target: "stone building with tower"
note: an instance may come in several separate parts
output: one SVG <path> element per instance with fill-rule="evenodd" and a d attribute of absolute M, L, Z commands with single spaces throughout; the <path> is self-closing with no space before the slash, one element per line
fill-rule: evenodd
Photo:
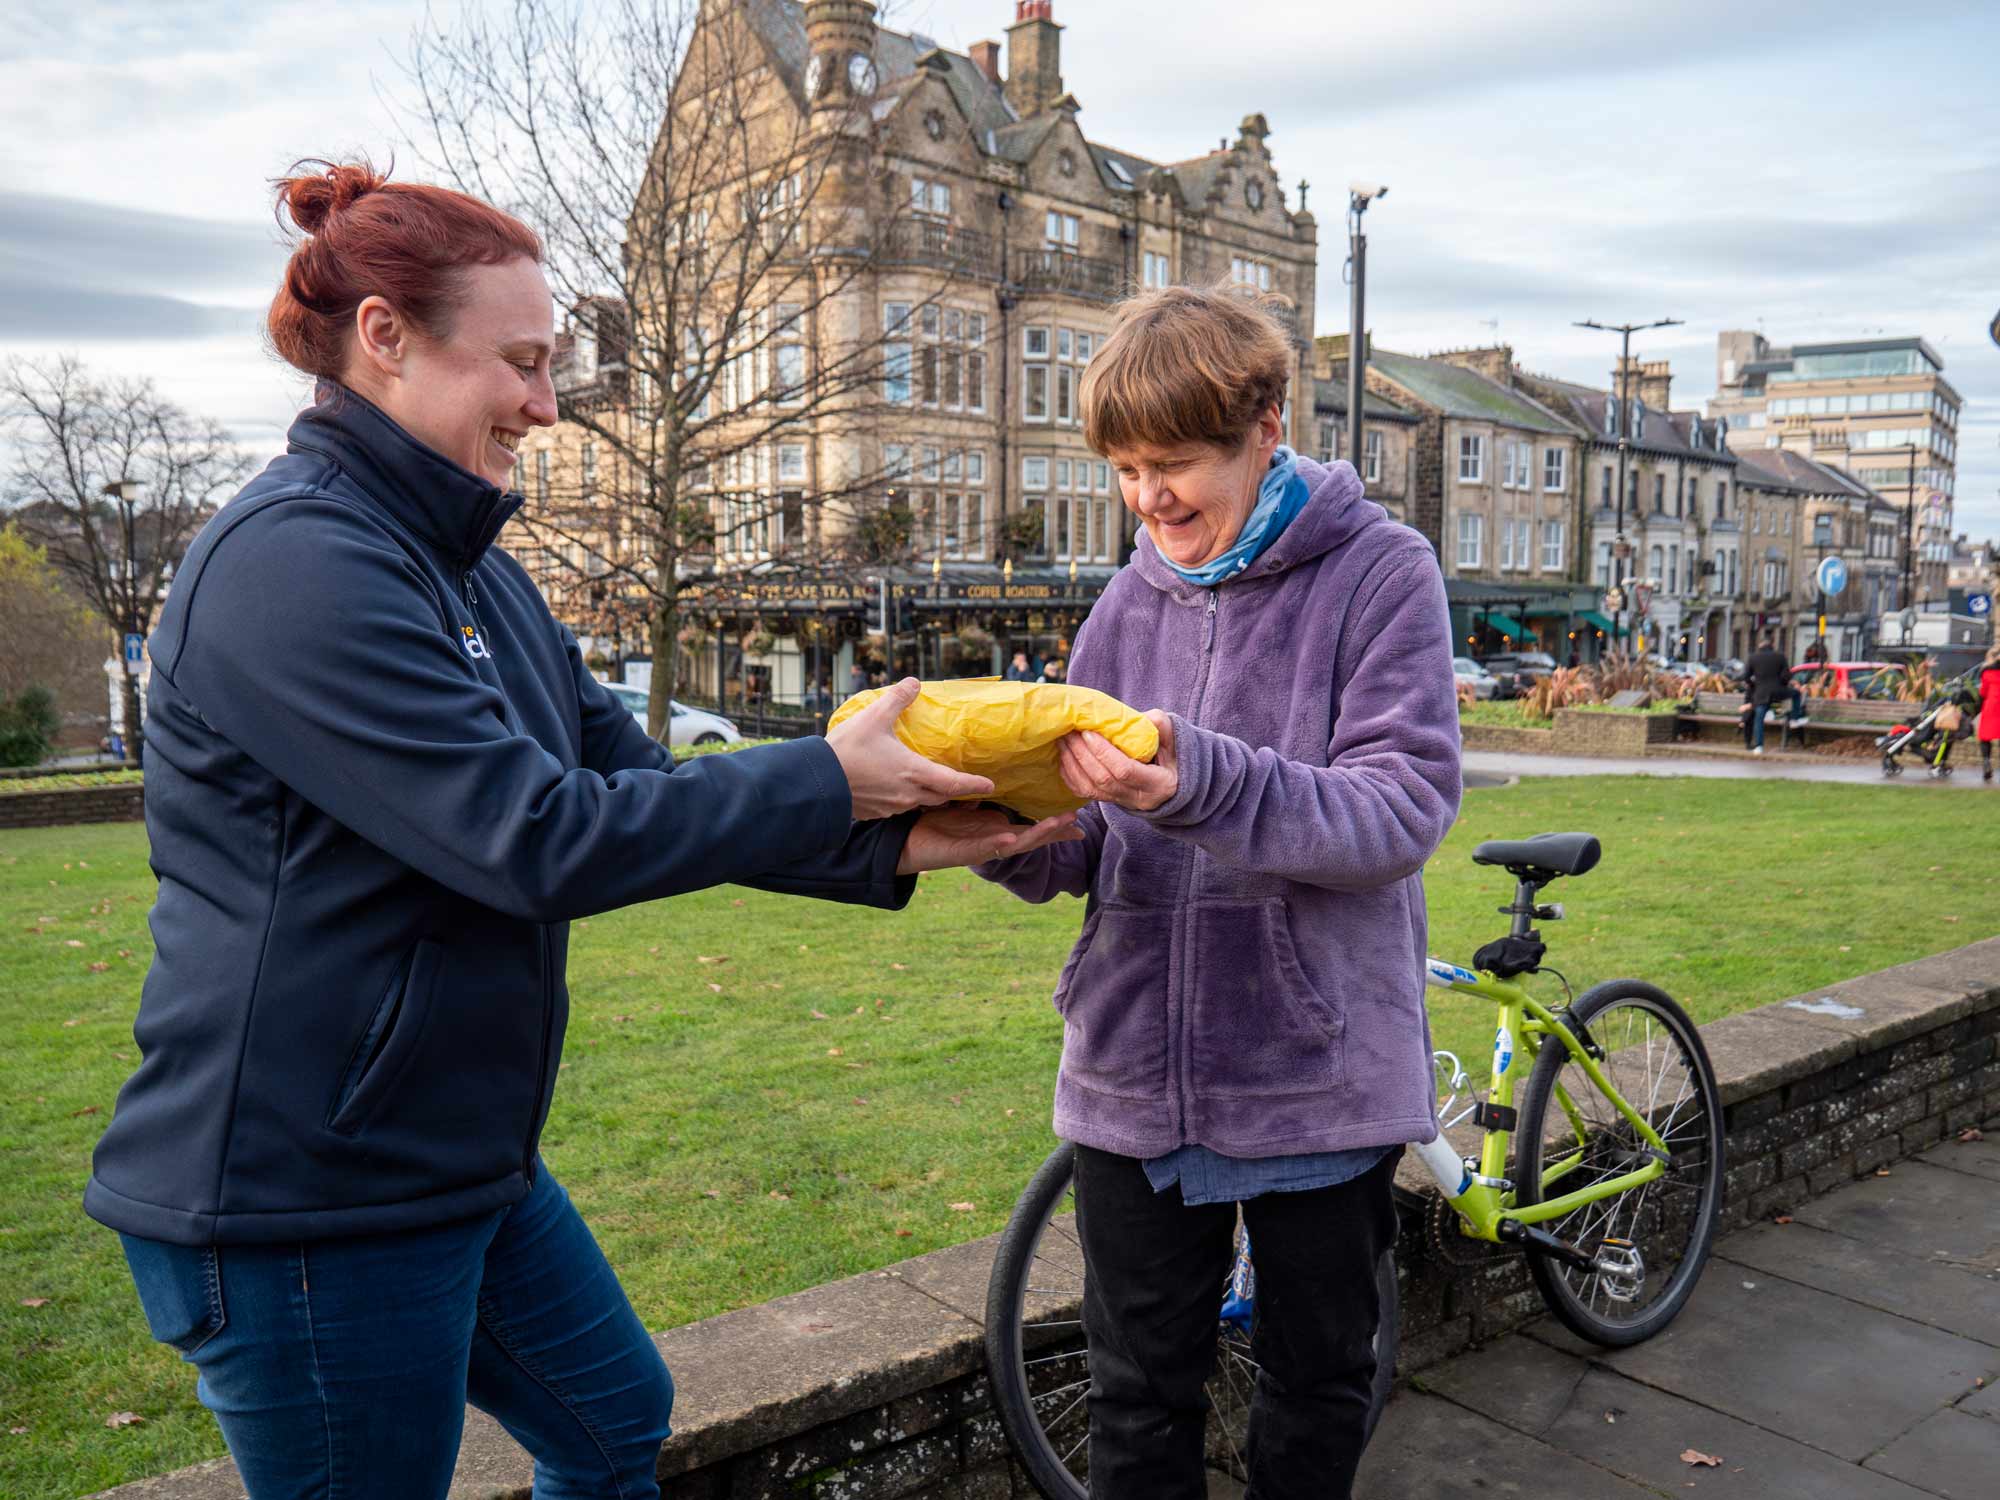
<path fill-rule="evenodd" d="M 1310 354 L 1319 237 L 1304 191 L 1283 185 L 1265 116 L 1251 113 L 1201 155 L 1142 154 L 1095 138 L 1065 74 L 1054 0 L 1017 0 L 1005 37 L 955 52 L 920 34 L 881 27 L 868 0 L 709 0 L 698 26 L 737 28 L 773 115 L 782 114 L 833 155 L 868 137 L 867 180 L 831 192 L 795 248 L 801 258 L 866 255 L 865 268 L 800 324 L 784 365 L 794 380 L 817 381 L 854 346 L 875 345 L 881 372 L 839 409 L 768 421 L 770 441 L 688 496 L 715 512 L 715 553 L 690 561 L 719 575 L 704 597 L 711 629 L 769 649 L 694 661 L 698 692 L 757 668 L 780 700 L 815 676 L 785 612 L 809 611 L 845 669 L 857 653 L 903 656 L 902 646 L 858 640 L 857 621 L 878 625 L 886 585 L 894 617 L 933 639 L 938 656 L 910 656 L 923 670 L 984 664 L 1018 642 L 1051 657 L 1129 551 L 1133 532 L 1107 464 L 1084 444 L 1078 386 L 1123 294 L 1149 286 L 1232 282 L 1262 293 L 1294 334 L 1299 360 L 1287 417 L 1293 446 L 1314 452 L 1316 422 Z M 524 486 L 533 504 L 538 473 L 581 465 L 583 440 L 559 428 L 524 445 Z M 782 524 L 733 525 L 732 495 Z M 566 364 L 562 380 L 601 379 L 602 348 L 592 369 Z M 548 572 L 551 604 L 564 615 L 564 579 Z M 967 662 L 947 663 L 953 642 L 966 643 Z M 817 494 L 838 492 L 845 503 L 821 508 Z"/>

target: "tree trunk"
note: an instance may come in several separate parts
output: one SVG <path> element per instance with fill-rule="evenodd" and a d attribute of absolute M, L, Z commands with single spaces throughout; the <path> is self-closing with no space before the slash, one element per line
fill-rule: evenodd
<path fill-rule="evenodd" d="M 670 702 L 676 691 L 675 677 L 678 615 L 674 596 L 655 598 L 648 624 L 652 668 L 648 700 L 648 732 L 664 744 L 669 743 Z"/>

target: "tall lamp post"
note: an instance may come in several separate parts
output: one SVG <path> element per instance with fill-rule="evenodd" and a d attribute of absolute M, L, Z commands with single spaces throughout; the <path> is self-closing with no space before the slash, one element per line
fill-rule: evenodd
<path fill-rule="evenodd" d="M 1679 326 L 1684 320 L 1667 318 L 1644 324 L 1606 325 L 1593 320 L 1577 321 L 1574 326 L 1619 332 L 1622 339 L 1615 417 L 1618 439 L 1615 537 L 1613 586 L 1621 595 L 1621 606 L 1616 615 L 1613 636 L 1616 641 L 1624 617 L 1622 593 L 1623 562 L 1627 551 L 1623 529 L 1626 494 L 1628 451 L 1630 431 L 1629 362 L 1630 340 L 1634 332 L 1669 326 Z"/>
<path fill-rule="evenodd" d="M 123 637 L 145 636 L 145 623 L 140 617 L 136 568 L 136 538 L 133 525 L 133 495 L 144 486 L 140 480 L 122 478 L 104 484 L 101 493 L 118 505 L 123 546 L 122 573 L 123 589 Z M 127 759 L 136 763 L 143 762 L 143 734 L 138 687 L 138 665 L 127 660 L 122 690 L 124 729 L 123 740 Z M 126 641 L 121 639 L 119 646 L 122 655 Z"/>
<path fill-rule="evenodd" d="M 1915 459 L 1919 450 L 1916 444 L 1903 444 L 1901 449 L 1908 454 L 1906 484 L 1903 573 L 1900 606 L 1907 609 L 1915 606 L 1914 537 L 1914 518 L 1917 502 L 1915 479 Z"/>
<path fill-rule="evenodd" d="M 1349 228 L 1350 232 L 1350 340 L 1347 365 L 1347 457 L 1359 475 L 1361 471 L 1363 376 L 1367 356 L 1365 326 L 1365 273 L 1366 239 L 1362 229 L 1363 216 L 1372 201 L 1387 196 L 1388 186 L 1355 183 L 1350 186 Z"/>

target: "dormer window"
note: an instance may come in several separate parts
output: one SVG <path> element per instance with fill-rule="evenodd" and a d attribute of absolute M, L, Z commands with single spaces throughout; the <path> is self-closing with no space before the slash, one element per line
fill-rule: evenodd
<path fill-rule="evenodd" d="M 1642 402 L 1633 399 L 1631 406 L 1632 437 L 1636 441 L 1643 439 L 1643 421 L 1645 409 Z"/>
<path fill-rule="evenodd" d="M 1617 404 L 1615 398 L 1607 398 L 1604 409 L 1604 431 L 1606 435 L 1615 435 L 1617 430 Z"/>
<path fill-rule="evenodd" d="M 1726 451 L 1726 437 L 1728 429 L 1728 423 L 1726 418 L 1718 418 L 1714 424 L 1713 433 L 1714 448 L 1718 453 Z"/>

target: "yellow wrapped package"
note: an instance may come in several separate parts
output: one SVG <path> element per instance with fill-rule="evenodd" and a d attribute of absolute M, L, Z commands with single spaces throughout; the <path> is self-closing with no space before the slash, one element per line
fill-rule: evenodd
<path fill-rule="evenodd" d="M 1132 758 L 1150 762 L 1158 752 L 1158 732 L 1153 723 L 1118 700 L 1098 690 L 1062 684 L 1008 682 L 993 678 L 928 681 L 897 723 L 898 739 L 917 753 L 956 770 L 989 778 L 996 789 L 988 799 L 1037 820 L 1083 806 L 1061 779 L 1058 754 L 1059 740 L 1072 731 L 1095 730 Z M 834 713 L 828 727 L 833 728 L 880 697 L 881 688 L 851 696 Z"/>

